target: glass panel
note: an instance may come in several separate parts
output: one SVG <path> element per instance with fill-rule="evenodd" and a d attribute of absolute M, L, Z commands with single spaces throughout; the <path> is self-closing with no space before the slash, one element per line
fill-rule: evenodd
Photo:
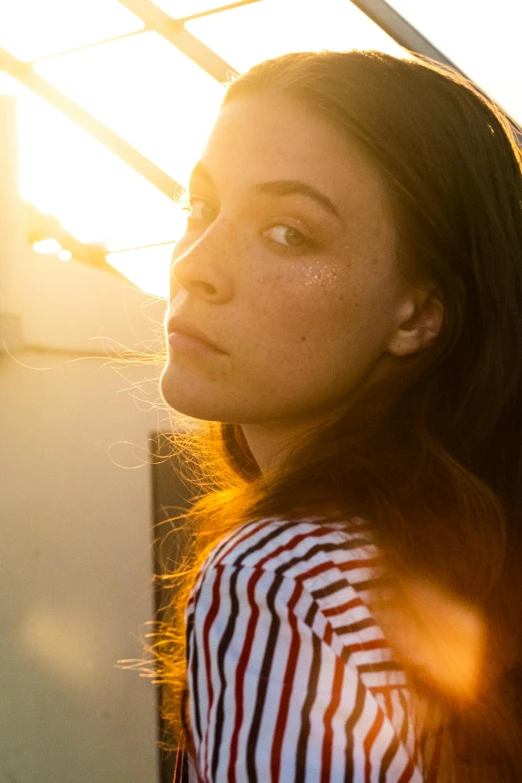
<path fill-rule="evenodd" d="M 106 260 L 136 285 L 147 292 L 165 299 L 169 297 L 169 272 L 174 243 L 109 254 Z"/>
<path fill-rule="evenodd" d="M 6 49 L 20 59 L 28 61 L 109 38 L 133 32 L 143 28 L 144 23 L 115 0 L 90 0 L 82 2 L 75 0 L 0 0 L 0 46 Z"/>
<path fill-rule="evenodd" d="M 230 4 L 235 0 L 153 0 L 154 4 L 163 10 L 168 14 L 174 18 L 181 18 L 198 13 L 204 12 L 213 9 Z"/>
<path fill-rule="evenodd" d="M 522 50 L 520 42 L 522 26 L 522 3 L 511 0 L 498 0 L 478 3 L 474 0 L 423 0 L 387 0 L 393 7 L 494 99 L 517 121 L 522 123 Z"/>
<path fill-rule="evenodd" d="M 191 169 L 198 158 L 208 137 L 223 95 L 223 87 L 173 46 L 155 32 L 147 32 L 131 38 L 106 44 L 60 57 L 49 59 L 34 67 L 40 74 L 126 139 L 181 183 L 185 185 Z"/>
<path fill-rule="evenodd" d="M 44 213 L 55 215 L 66 230 L 83 242 L 96 242 L 105 244 L 112 250 L 175 240 L 183 231 L 185 216 L 177 206 L 116 156 L 58 112 L 5 74 L 0 74 L 0 91 L 19 95 L 20 192 L 23 197 Z"/>
<path fill-rule="evenodd" d="M 405 57 L 405 51 L 364 14 L 347 0 L 322 0 L 319 6 L 315 0 L 263 0 L 256 3 L 188 22 L 186 28 L 240 72 L 244 71 L 256 63 L 287 52 L 324 49 L 339 50 L 354 48 L 372 48 Z"/>

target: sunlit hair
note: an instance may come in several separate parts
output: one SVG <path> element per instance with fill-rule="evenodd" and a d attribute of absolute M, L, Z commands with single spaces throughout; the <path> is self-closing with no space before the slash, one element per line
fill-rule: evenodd
<path fill-rule="evenodd" d="M 275 474 L 262 476 L 238 425 L 194 421 L 178 443 L 202 495 L 182 521 L 187 533 L 188 560 L 173 579 L 172 603 L 159 622 L 152 651 L 163 688 L 163 714 L 178 741 L 185 694 L 183 616 L 187 595 L 206 552 L 228 531 L 248 519 L 280 515 L 288 519 L 335 507 L 347 522 L 356 515 L 371 520 L 397 586 L 392 622 L 382 621 L 404 664 L 412 689 L 429 714 L 439 716 L 448 781 L 522 781 L 521 705 L 522 699 L 520 638 L 522 591 L 521 497 L 522 465 L 522 159 L 504 113 L 455 71 L 426 60 L 404 60 L 373 51 L 293 53 L 260 64 L 230 83 L 223 104 L 270 95 L 286 96 L 323 118 L 369 155 L 385 180 L 396 223 L 400 269 L 410 283 L 436 282 L 444 307 L 444 324 L 436 342 L 416 355 L 399 358 L 385 379 L 360 385 L 350 397 L 343 415 L 305 434 Z M 456 658 L 462 643 L 463 677 L 473 666 L 474 680 L 459 689 L 457 668 L 437 666 L 444 657 L 442 640 L 451 648 L 454 635 Z M 423 664 L 415 657 L 424 648 Z"/>

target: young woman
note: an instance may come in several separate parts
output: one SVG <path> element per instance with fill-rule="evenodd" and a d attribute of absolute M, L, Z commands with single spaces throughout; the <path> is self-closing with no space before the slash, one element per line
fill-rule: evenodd
<path fill-rule="evenodd" d="M 174 621 L 165 624 L 156 652 L 165 689 L 164 714 L 174 724 L 183 715 L 176 779 L 212 783 L 304 783 L 522 780 L 520 652 L 522 419 L 522 160 L 504 114 L 455 72 L 424 60 L 403 60 L 375 52 L 294 53 L 258 65 L 231 84 L 207 146 L 190 179 L 188 228 L 174 251 L 167 322 L 168 358 L 160 384 L 165 401 L 194 425 L 186 436 L 204 494 L 186 517 L 193 527 L 191 568 L 173 602 L 186 616 L 186 645 L 175 645 Z"/>

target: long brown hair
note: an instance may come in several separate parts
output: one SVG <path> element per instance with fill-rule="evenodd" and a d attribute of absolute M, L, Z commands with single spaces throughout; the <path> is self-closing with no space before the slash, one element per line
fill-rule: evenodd
<path fill-rule="evenodd" d="M 183 612 L 188 591 L 204 553 L 229 529 L 254 516 L 280 515 L 294 519 L 305 511 L 335 506 L 348 522 L 355 515 L 371 520 L 384 552 L 417 576 L 478 608 L 488 627 L 486 658 L 499 664 L 471 708 L 449 700 L 444 703 L 448 755 L 458 781 L 522 781 L 522 749 L 519 712 L 522 701 L 520 634 L 522 474 L 522 159 L 504 112 L 457 72 L 424 59 L 404 60 L 374 51 L 293 53 L 259 64 L 229 85 L 223 105 L 247 96 L 275 93 L 296 99 L 363 146 L 382 172 L 395 214 L 401 270 L 413 283 L 428 280 L 437 284 L 444 307 L 444 324 L 436 341 L 421 353 L 398 359 L 393 372 L 371 385 L 357 389 L 343 415 L 311 431 L 297 443 L 276 475 L 262 476 L 238 425 L 196 421 L 181 440 L 181 452 L 199 467 L 196 479 L 203 495 L 184 518 L 189 533 L 190 563 L 172 582 L 177 585 L 168 613 L 159 621 L 152 651 L 164 692 L 163 714 L 178 739 L 184 681 Z M 445 698 L 430 685 L 427 698 L 439 703 Z"/>

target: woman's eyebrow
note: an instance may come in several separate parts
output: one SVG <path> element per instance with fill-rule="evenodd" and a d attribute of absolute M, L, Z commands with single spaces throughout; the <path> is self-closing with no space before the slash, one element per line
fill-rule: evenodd
<path fill-rule="evenodd" d="M 313 186 L 298 180 L 277 180 L 255 184 L 255 190 L 261 193 L 273 195 L 288 195 L 296 193 L 304 195 L 314 200 L 338 219 L 342 221 L 340 213 L 330 198 Z M 200 161 L 192 168 L 191 179 L 197 177 L 204 179 L 214 187 L 214 182 L 209 172 L 203 163 Z"/>
<path fill-rule="evenodd" d="M 341 221 L 339 212 L 329 197 L 313 186 L 297 180 L 278 180 L 258 184 L 254 187 L 258 192 L 277 195 L 287 195 L 297 193 L 304 195 L 314 200 Z"/>

